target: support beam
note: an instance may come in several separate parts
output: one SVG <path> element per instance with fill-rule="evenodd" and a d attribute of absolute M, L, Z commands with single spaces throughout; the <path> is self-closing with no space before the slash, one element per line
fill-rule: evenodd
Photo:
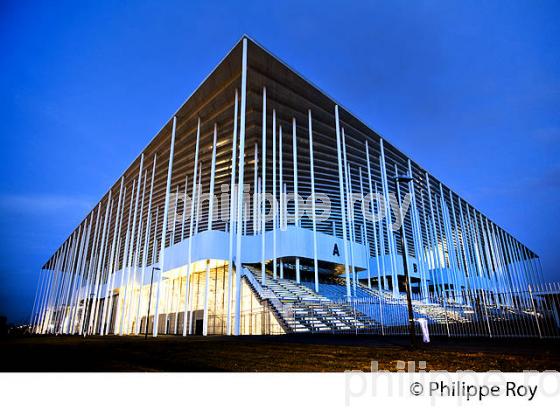
<path fill-rule="evenodd" d="M 173 120 L 170 148 L 170 153 L 168 167 L 165 198 L 162 233 L 161 236 L 159 268 L 158 283 L 156 291 L 153 332 L 153 337 L 157 337 L 158 333 L 159 306 L 162 278 L 165 271 L 164 258 L 166 242 L 168 213 L 170 199 L 170 195 L 172 175 L 174 154 L 176 127 L 177 117 L 174 115 Z"/>
<path fill-rule="evenodd" d="M 276 257 L 277 253 L 277 224 L 278 218 L 277 195 L 277 154 L 276 131 L 276 110 L 273 108 L 273 116 L 272 125 L 273 129 L 272 134 L 272 154 L 273 158 L 272 163 L 272 219 L 273 224 L 272 229 L 273 242 L 272 251 L 273 277 L 275 280 L 277 277 L 277 261 Z"/>
<path fill-rule="evenodd" d="M 242 218 L 244 191 L 243 193 L 244 175 L 245 139 L 246 104 L 247 94 L 247 38 L 243 38 L 243 45 L 242 62 L 241 85 L 240 134 L 239 163 L 238 202 L 237 215 L 238 219 L 237 232 L 236 255 L 236 289 L 235 324 L 234 335 L 240 335 L 240 321 L 241 299 L 242 249 L 241 250 L 242 240 Z"/>
<path fill-rule="evenodd" d="M 238 89 L 235 90 L 233 137 L 231 165 L 230 200 L 229 231 L 229 248 L 228 271 L 228 277 L 227 284 L 228 288 L 227 295 L 227 303 L 226 334 L 230 336 L 232 331 L 231 320 L 232 294 L 233 282 L 233 264 L 234 234 L 236 227 L 235 221 L 236 209 L 236 201 L 237 201 L 235 184 L 237 167 L 236 163 L 237 155 L 237 135 L 238 113 Z M 266 97 L 266 88 L 264 91 L 264 100 Z M 263 230 L 263 242 L 264 240 L 264 228 Z M 264 220 L 264 211 L 263 213 L 263 222 Z"/>
<path fill-rule="evenodd" d="M 338 105 L 335 105 L 335 124 L 337 147 L 338 170 L 340 203 L 341 211 L 342 232 L 344 261 L 346 284 L 346 293 L 347 299 L 351 299 L 351 291 L 350 276 L 348 258 L 348 250 L 346 226 L 345 194 L 342 158 L 342 152 L 340 130 L 340 125 Z"/>
<path fill-rule="evenodd" d="M 308 125 L 309 141 L 310 163 L 311 194 L 312 208 L 312 218 L 313 240 L 314 269 L 314 280 L 315 292 L 318 293 L 319 291 L 319 273 L 317 251 L 317 235 L 316 212 L 315 183 L 314 165 L 313 148 L 312 111 L 308 109 Z"/>
<path fill-rule="evenodd" d="M 266 135 L 267 131 L 266 126 L 267 115 L 266 108 L 267 100 L 266 91 L 266 87 L 263 87 L 263 100 L 262 123 L 262 152 L 261 171 L 262 175 L 261 184 L 262 187 L 261 192 L 261 261 L 261 281 L 263 285 L 266 285 L 265 258 L 266 217 L 266 178 L 267 156 L 267 139 Z"/>
<path fill-rule="evenodd" d="M 189 227 L 188 249 L 187 254 L 187 265 L 185 285 L 185 306 L 183 318 L 183 336 L 187 336 L 187 324 L 190 330 L 190 323 L 187 323 L 187 316 L 190 311 L 190 305 L 191 301 L 189 296 L 192 258 L 192 243 L 194 232 L 194 228 L 195 206 L 197 198 L 197 184 L 198 162 L 200 138 L 201 120 L 199 116 L 197 123 L 196 140 L 194 164 L 192 183 L 190 216 Z"/>

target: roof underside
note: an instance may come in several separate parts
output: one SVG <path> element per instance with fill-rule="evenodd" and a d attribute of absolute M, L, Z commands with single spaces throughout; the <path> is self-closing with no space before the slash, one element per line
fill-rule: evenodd
<path fill-rule="evenodd" d="M 312 112 L 314 145 L 316 190 L 333 197 L 333 219 L 340 224 L 340 205 L 339 201 L 334 109 L 336 103 L 329 97 L 256 43 L 248 40 L 248 55 L 245 182 L 253 186 L 255 148 L 259 153 L 258 165 L 262 164 L 262 89 L 267 88 L 267 192 L 271 192 L 272 160 L 272 109 L 276 110 L 278 124 L 283 130 L 284 181 L 289 192 L 293 191 L 292 118 L 296 118 L 299 193 L 306 198 L 310 193 L 310 178 L 308 132 L 308 109 Z M 215 185 L 218 195 L 220 186 L 230 183 L 235 95 L 241 84 L 242 41 L 241 39 L 175 114 L 177 120 L 171 191 L 192 190 L 197 122 L 201 119 L 200 151 L 199 158 L 201 181 L 204 192 L 208 192 L 214 123 L 218 130 Z M 120 177 L 73 233 L 64 243 L 68 243 L 80 228 L 84 230 L 99 217 L 98 236 L 102 236 L 102 222 L 107 214 L 107 243 L 112 244 L 114 235 L 120 232 L 118 244 L 122 254 L 125 244 L 124 236 L 128 220 L 132 218 L 136 192 L 140 198 L 138 209 L 139 220 L 146 219 L 149 205 L 149 189 L 153 164 L 156 160 L 152 206 L 152 214 L 158 212 L 157 229 L 161 233 L 173 116 L 122 175 L 124 183 L 122 214 L 117 226 L 117 212 L 121 181 Z M 344 127 L 353 192 L 360 192 L 360 170 L 364 192 L 368 194 L 367 164 L 365 156 L 366 140 L 370 151 L 372 182 L 380 191 L 382 183 L 379 162 L 381 137 L 350 113 L 340 107 L 341 126 Z M 408 157 L 384 140 L 389 191 L 395 192 L 396 188 L 391 177 L 396 173 L 408 172 Z M 433 200 L 441 200 L 440 192 L 448 208 L 457 211 L 471 206 L 435 178 L 429 177 L 430 190 Z M 428 206 L 428 187 L 424 169 L 412 161 L 412 169 L 417 202 L 422 201 L 419 206 Z M 407 219 L 409 252 L 414 253 L 409 212 Z M 200 231 L 205 229 L 208 210 L 202 207 Z M 331 221 L 319 225 L 321 231 L 332 233 Z M 214 222 L 213 229 L 225 230 L 225 222 Z M 138 178 L 142 153 L 144 158 L 143 171 Z M 181 239 L 180 227 L 175 234 L 174 243 Z M 372 244 L 373 228 L 368 228 L 367 234 Z M 311 226 L 311 221 L 303 219 L 303 227 Z M 43 267 L 52 266 L 54 255 Z M 94 243 L 95 230 L 92 226 L 90 235 Z M 111 206 L 106 206 L 111 195 Z M 137 185 L 139 180 L 141 188 L 138 192 Z"/>

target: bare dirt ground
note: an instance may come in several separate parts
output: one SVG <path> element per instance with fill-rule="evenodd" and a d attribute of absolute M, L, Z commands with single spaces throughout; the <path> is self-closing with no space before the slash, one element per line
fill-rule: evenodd
<path fill-rule="evenodd" d="M 391 337 L 314 335 L 310 336 L 288 335 L 290 336 L 206 337 L 193 336 L 187 337 L 165 336 L 156 338 L 130 337 L 29 336 L 0 339 L 0 371 L 17 372 L 35 371 L 40 372 L 96 372 L 100 371 L 117 372 L 150 372 L 154 371 L 175 372 L 221 371 L 260 372 L 339 372 L 347 370 L 371 371 L 371 361 L 377 361 L 379 370 L 397 371 L 399 361 L 414 361 L 417 369 L 420 361 L 426 361 L 425 370 L 437 370 L 458 371 L 462 370 L 487 371 L 560 370 L 560 344 L 557 340 L 453 339 L 437 339 L 428 345 L 413 350 L 408 347 L 408 339 Z"/>

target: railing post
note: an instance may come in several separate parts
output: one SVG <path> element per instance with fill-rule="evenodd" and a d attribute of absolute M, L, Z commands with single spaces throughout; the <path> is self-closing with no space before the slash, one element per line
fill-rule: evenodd
<path fill-rule="evenodd" d="M 531 285 L 529 285 L 528 288 L 529 293 L 535 318 L 537 329 L 539 336 L 539 338 L 543 339 L 542 338 L 542 334 L 540 326 L 538 319 L 538 313 L 536 309 L 536 307 L 533 296 L 532 291 Z"/>

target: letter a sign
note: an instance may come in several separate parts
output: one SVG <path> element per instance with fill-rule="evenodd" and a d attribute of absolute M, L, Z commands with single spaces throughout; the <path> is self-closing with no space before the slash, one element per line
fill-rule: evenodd
<path fill-rule="evenodd" d="M 333 256 L 337 256 L 339 257 L 340 255 L 338 247 L 336 243 L 334 245 L 333 252 Z"/>

